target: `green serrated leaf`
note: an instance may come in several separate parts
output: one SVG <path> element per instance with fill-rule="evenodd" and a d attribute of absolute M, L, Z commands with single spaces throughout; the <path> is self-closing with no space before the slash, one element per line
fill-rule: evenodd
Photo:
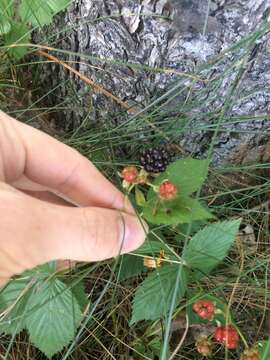
<path fill-rule="evenodd" d="M 179 160 L 168 166 L 167 170 L 156 178 L 154 182 L 154 186 L 159 186 L 164 180 L 168 180 L 174 183 L 178 189 L 178 196 L 172 201 L 164 201 L 160 200 L 157 193 L 151 188 L 148 192 L 147 197 L 147 201 L 144 207 L 143 212 L 144 217 L 150 222 L 154 224 L 161 224 L 174 225 L 184 223 L 188 223 L 192 221 L 213 218 L 206 206 L 202 206 L 198 200 L 190 198 L 189 196 L 201 187 L 207 175 L 209 162 L 206 160 L 196 160 L 188 157 L 187 159 Z"/>
<path fill-rule="evenodd" d="M 83 312 L 90 301 L 87 296 L 85 289 L 85 285 L 83 281 L 84 280 L 77 282 L 77 279 L 75 284 L 73 284 L 68 282 L 67 284 L 70 288 L 72 293 L 76 299 L 79 305 L 82 312 Z"/>
<path fill-rule="evenodd" d="M 147 268 L 144 267 L 143 261 L 143 257 L 141 257 L 130 255 L 126 254 L 128 255 L 123 255 L 120 264 L 118 271 L 118 277 L 119 281 L 122 281 L 136 276 L 142 273 L 147 271 Z"/>
<path fill-rule="evenodd" d="M 236 237 L 242 219 L 225 221 L 212 224 L 199 231 L 190 241 L 185 250 L 183 256 L 184 259 L 191 268 L 199 270 L 205 274 L 209 273 L 214 268 L 225 258 L 232 244 Z"/>
<path fill-rule="evenodd" d="M 11 29 L 4 37 L 4 41 L 6 46 L 12 45 L 16 45 L 28 43 L 30 42 L 30 33 L 29 29 L 25 24 L 19 23 L 12 21 L 11 24 Z M 14 57 L 18 60 L 20 59 L 27 53 L 28 49 L 27 47 L 23 47 L 19 46 L 20 47 L 13 47 L 8 49 L 8 53 Z"/>
<path fill-rule="evenodd" d="M 182 267 L 180 284 L 176 284 L 177 274 L 179 266 L 175 265 L 166 265 L 151 273 L 140 285 L 136 291 L 133 303 L 131 325 L 141 320 L 155 320 L 167 315 L 170 308 L 175 286 L 178 286 L 176 305 L 181 300 L 185 293 L 187 286 L 187 279 L 188 275 L 186 269 Z"/>
<path fill-rule="evenodd" d="M 44 264 L 30 270 L 28 270 L 24 273 L 31 274 L 34 276 L 39 278 L 40 279 L 44 278 L 45 276 L 49 276 L 56 273 L 57 269 L 57 262 L 55 261 L 51 261 L 49 262 Z"/>
<path fill-rule="evenodd" d="M 29 283 L 29 278 L 25 278 L 15 279 L 10 281 L 5 288 L 1 291 L 0 296 L 0 311 L 1 315 L 0 322 L 0 332 L 3 333 L 13 335 L 18 333 L 24 329 L 26 316 L 27 306 L 28 300 L 31 294 L 32 289 Z"/>
<path fill-rule="evenodd" d="M 194 235 L 203 227 L 208 223 L 206 219 L 203 220 L 193 221 L 192 220 L 192 224 L 184 223 L 186 224 L 180 224 L 177 228 L 177 235 L 175 236 L 175 240 L 178 243 L 184 242 L 186 239 L 187 234 L 189 237 Z"/>
<path fill-rule="evenodd" d="M 167 202 L 162 202 L 160 201 L 157 205 L 157 197 L 155 194 L 154 197 L 148 200 L 144 210 L 143 214 L 146 220 L 154 224 L 161 224 L 174 225 L 184 223 L 188 223 L 192 221 L 213 218 L 214 216 L 209 212 L 207 208 L 203 207 L 198 200 L 187 197 L 180 196 L 173 201 Z"/>
<path fill-rule="evenodd" d="M 29 23 L 29 22 L 34 26 L 42 26 L 48 24 L 50 24 L 54 15 L 63 10 L 71 3 L 71 0 L 48 0 L 46 1 L 42 0 L 22 0 L 19 10 L 19 14 L 24 22 Z"/>
<path fill-rule="evenodd" d="M 43 283 L 38 287 L 36 287 L 29 300 L 30 316 L 27 317 L 26 322 L 26 327 L 30 334 L 30 341 L 49 358 L 58 352 L 72 340 L 75 335 L 76 330 L 82 314 L 77 300 L 73 295 L 71 290 L 62 282 L 55 278 Z"/>
<path fill-rule="evenodd" d="M 178 188 L 180 195 L 185 197 L 195 192 L 201 187 L 207 176 L 208 171 L 209 161 L 207 160 L 198 160 L 190 158 L 178 160 L 168 166 L 166 171 L 157 177 L 155 181 L 155 185 L 159 185 L 166 179 L 167 179 L 174 183 Z"/>

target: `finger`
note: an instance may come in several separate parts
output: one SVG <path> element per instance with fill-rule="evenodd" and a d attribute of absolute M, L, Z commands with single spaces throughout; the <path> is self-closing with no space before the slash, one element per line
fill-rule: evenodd
<path fill-rule="evenodd" d="M 34 191 L 24 190 L 23 192 L 26 194 L 31 196 L 37 199 L 51 203 L 65 206 L 74 206 L 74 205 L 67 201 L 52 193 L 48 191 Z"/>
<path fill-rule="evenodd" d="M 125 198 L 123 194 L 110 183 L 96 168 L 90 161 L 73 149 L 45 134 L 31 127 L 21 123 L 11 118 L 0 112 L 0 117 L 2 121 L 10 123 L 6 127 L 12 127 L 23 145 L 19 152 L 14 149 L 14 135 L 12 135 L 12 143 L 9 151 L 4 152 L 7 154 L 13 153 L 13 157 L 19 158 L 22 163 L 20 167 L 23 171 L 20 176 L 25 175 L 31 182 L 39 184 L 55 191 L 63 195 L 74 203 L 83 206 L 95 206 L 108 208 L 125 209 L 131 212 L 135 212 L 129 202 L 125 202 Z M 19 176 L 14 181 L 21 181 Z M 10 161 L 8 161 L 10 169 Z"/>
<path fill-rule="evenodd" d="M 44 191 L 49 190 L 49 188 L 45 186 L 43 186 L 35 182 L 28 179 L 25 175 L 21 175 L 19 178 L 14 181 L 13 180 L 10 184 L 15 187 L 21 190 L 38 191 Z"/>
<path fill-rule="evenodd" d="M 143 243 L 146 236 L 146 225 L 141 222 L 136 216 L 108 209 L 88 207 L 86 208 L 69 208 L 61 209 L 60 213 L 58 208 L 52 209 L 52 213 L 49 215 L 47 220 L 50 224 L 50 237 L 48 240 L 47 260 L 52 259 L 58 260 L 63 259 L 70 259 L 78 261 L 98 261 L 111 258 L 137 249 Z M 51 220 L 55 218 L 54 210 L 58 213 L 57 223 Z"/>
<path fill-rule="evenodd" d="M 145 230 L 138 218 L 132 215 L 121 213 L 117 210 L 89 207 L 81 208 L 50 204 L 27 195 L 5 184 L 0 185 L 0 214 L 1 218 L 0 237 L 0 278 L 8 278 L 25 270 L 52 260 L 70 259 L 78 261 L 95 261 L 107 259 L 134 250 L 143 243 L 145 236 Z"/>
<path fill-rule="evenodd" d="M 32 181 L 61 193 L 77 204 L 83 206 L 98 206 L 122 209 L 124 208 L 124 197 L 95 167 L 91 162 L 82 156 L 76 151 L 48 136 L 23 124 L 18 123 L 21 133 L 23 137 L 27 155 L 27 161 L 25 165 L 25 175 Z M 44 147 L 46 147 L 46 152 L 44 153 Z"/>
<path fill-rule="evenodd" d="M 0 277 L 0 289 L 5 285 L 7 284 L 10 279 L 10 277 Z"/>
<path fill-rule="evenodd" d="M 57 204 L 67 205 L 72 206 L 77 205 L 79 204 L 74 204 L 74 202 L 60 193 L 56 194 L 52 192 L 53 190 L 49 191 L 47 190 L 51 190 L 49 188 L 36 183 L 30 180 L 24 175 L 19 179 L 11 184 L 13 186 L 17 189 L 23 191 L 23 192 L 36 198 L 42 200 Z"/>
<path fill-rule="evenodd" d="M 57 263 L 57 270 L 61 270 L 59 271 L 65 270 L 69 270 L 74 269 L 77 263 L 76 261 L 70 260 L 58 260 Z"/>
<path fill-rule="evenodd" d="M 66 206 L 73 206 L 73 205 L 61 198 L 60 198 L 54 194 L 51 193 L 46 191 L 30 191 L 24 190 L 23 192 L 26 194 L 31 196 L 37 199 L 48 202 L 54 204 Z M 60 270 L 70 269 L 75 267 L 76 263 L 75 261 L 65 260 L 59 260 L 57 263 L 57 269 Z M 9 278 L 0 278 L 0 288 L 7 282 L 8 282 Z"/>

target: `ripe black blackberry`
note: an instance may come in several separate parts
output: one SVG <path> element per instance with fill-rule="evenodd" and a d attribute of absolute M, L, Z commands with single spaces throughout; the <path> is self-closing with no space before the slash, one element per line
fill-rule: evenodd
<path fill-rule="evenodd" d="M 171 157 L 167 150 L 163 148 L 150 148 L 146 150 L 141 151 L 140 158 L 139 160 L 142 167 L 148 172 L 154 173 L 158 173 L 162 172 L 166 170 L 166 168 L 171 161 Z"/>

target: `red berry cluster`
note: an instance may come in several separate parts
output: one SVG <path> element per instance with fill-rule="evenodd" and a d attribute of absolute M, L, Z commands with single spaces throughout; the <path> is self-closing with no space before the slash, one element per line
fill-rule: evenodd
<path fill-rule="evenodd" d="M 192 308 L 195 313 L 197 313 L 198 316 L 204 319 L 211 320 L 213 319 L 215 312 L 215 306 L 213 302 L 209 300 L 199 300 L 193 304 Z"/>
<path fill-rule="evenodd" d="M 126 166 L 122 171 L 120 175 L 123 179 L 123 186 L 130 189 L 137 184 L 146 184 L 153 187 L 158 194 L 160 200 L 165 201 L 169 201 L 174 200 L 177 196 L 178 192 L 178 188 L 175 184 L 168 180 L 163 181 L 159 186 L 155 186 L 148 182 L 148 178 L 149 174 L 143 170 L 138 171 L 137 166 Z"/>
<path fill-rule="evenodd" d="M 159 185 L 158 193 L 161 200 L 166 200 L 164 201 L 173 200 L 176 198 L 178 190 L 175 184 L 174 185 L 171 181 L 165 180 L 167 181 L 162 182 L 160 186 Z"/>
<path fill-rule="evenodd" d="M 229 349 L 236 349 L 238 344 L 239 338 L 239 337 L 238 333 L 234 327 L 230 325 L 225 325 L 227 326 L 221 326 L 216 328 L 214 335 L 215 340 L 220 343 L 224 345 Z"/>
<path fill-rule="evenodd" d="M 225 326 L 220 326 L 215 329 L 214 338 L 218 342 L 222 344 L 229 349 L 236 349 L 238 344 L 239 339 L 239 335 L 236 329 L 231 325 L 227 325 Z M 194 303 L 192 307 L 193 311 L 200 317 L 203 319 L 206 319 L 210 321 L 213 320 L 216 311 L 214 303 L 210 300 L 202 299 Z M 197 350 L 201 353 L 201 351 L 206 345 L 206 341 L 204 343 L 197 345 Z M 258 358 L 243 357 L 243 360 L 258 360 Z M 205 348 L 206 351 L 206 346 Z"/>
<path fill-rule="evenodd" d="M 136 182 L 138 175 L 138 171 L 136 167 L 134 166 L 127 166 L 129 167 L 125 167 L 122 172 L 121 175 L 124 180 L 129 183 L 133 183 Z"/>

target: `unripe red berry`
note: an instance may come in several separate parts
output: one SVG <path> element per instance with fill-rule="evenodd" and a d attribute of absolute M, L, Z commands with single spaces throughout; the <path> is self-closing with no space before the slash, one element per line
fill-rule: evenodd
<path fill-rule="evenodd" d="M 225 325 L 227 326 L 221 326 L 216 328 L 214 335 L 215 340 L 220 343 L 224 344 L 228 349 L 236 349 L 238 344 L 239 338 L 239 336 L 236 330 L 233 326 L 229 325 Z"/>
<path fill-rule="evenodd" d="M 137 179 L 138 175 L 138 171 L 136 167 L 134 166 L 129 166 L 124 168 L 121 174 L 123 179 L 127 182 L 130 183 L 134 183 Z"/>
<path fill-rule="evenodd" d="M 198 316 L 204 319 L 212 320 L 214 316 L 215 310 L 215 306 L 213 302 L 209 300 L 198 300 L 198 301 L 194 303 L 192 307 L 193 311 L 197 313 Z"/>
<path fill-rule="evenodd" d="M 241 357 L 241 360 L 260 360 L 260 356 L 258 351 L 254 349 L 249 349 L 251 350 L 245 350 Z"/>
<path fill-rule="evenodd" d="M 196 343 L 196 348 L 199 353 L 206 357 L 211 355 L 212 354 L 211 343 L 207 337 L 205 336 L 203 336 L 199 338 Z"/>
<path fill-rule="evenodd" d="M 172 200 L 176 198 L 178 190 L 177 189 L 176 185 L 171 182 L 167 180 L 168 181 L 164 181 L 159 187 L 158 192 L 160 199 L 165 200 Z"/>

